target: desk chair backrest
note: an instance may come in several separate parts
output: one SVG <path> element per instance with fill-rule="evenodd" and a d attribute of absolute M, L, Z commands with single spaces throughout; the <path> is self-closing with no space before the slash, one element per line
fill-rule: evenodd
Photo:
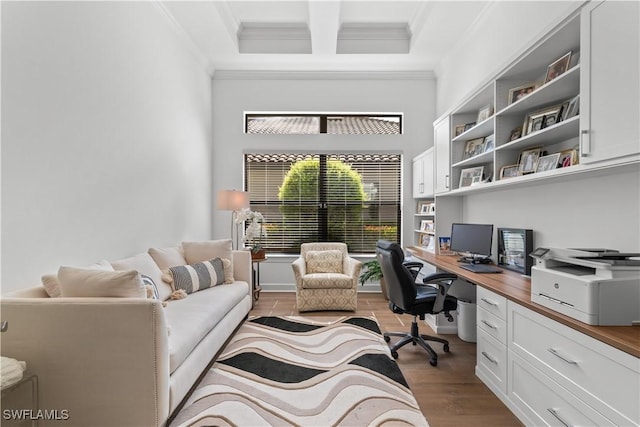
<path fill-rule="evenodd" d="M 384 279 L 387 285 L 387 291 L 390 302 L 402 310 L 409 312 L 415 302 L 417 294 L 417 287 L 414 277 L 409 270 L 404 264 L 404 252 L 399 244 L 384 240 L 378 240 L 376 248 L 376 255 L 381 267 Z"/>

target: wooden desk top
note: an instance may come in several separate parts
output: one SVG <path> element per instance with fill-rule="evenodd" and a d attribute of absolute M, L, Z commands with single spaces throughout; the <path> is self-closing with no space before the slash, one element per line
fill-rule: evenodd
<path fill-rule="evenodd" d="M 461 278 L 490 290 L 534 311 L 585 334 L 610 345 L 634 356 L 640 358 L 640 326 L 597 326 L 589 325 L 540 305 L 531 301 L 531 288 L 530 279 L 510 270 L 506 270 L 499 274 L 481 274 L 462 269 L 457 261 L 457 256 L 436 255 L 417 247 L 410 247 L 406 249 L 416 257 L 443 270 L 456 274 Z"/>

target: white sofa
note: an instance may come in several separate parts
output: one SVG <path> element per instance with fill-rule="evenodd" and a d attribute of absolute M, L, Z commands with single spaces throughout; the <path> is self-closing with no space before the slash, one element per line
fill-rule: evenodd
<path fill-rule="evenodd" d="M 215 356 L 247 316 L 251 308 L 251 260 L 249 251 L 232 251 L 234 281 L 189 294 L 185 299 L 167 301 L 165 307 L 160 299 L 92 297 L 50 297 L 43 286 L 25 289 L 3 297 L 1 301 L 1 318 L 9 323 L 9 329 L 2 334 L 2 355 L 27 362 L 27 370 L 39 376 L 39 408 L 45 410 L 68 410 L 68 420 L 52 422 L 51 425 L 78 426 L 163 426 Z M 111 264 L 121 270 L 141 262 L 148 264 L 149 254 L 140 254 Z M 168 296 L 166 285 L 160 295 Z M 47 421 L 40 420 L 40 425 L 50 425 Z M 146 269 L 156 271 L 147 264 Z"/>

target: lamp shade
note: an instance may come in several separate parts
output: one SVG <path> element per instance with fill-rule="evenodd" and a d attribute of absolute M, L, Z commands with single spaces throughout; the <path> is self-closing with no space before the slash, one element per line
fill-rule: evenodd
<path fill-rule="evenodd" d="M 230 190 L 220 190 L 217 195 L 217 209 L 221 210 L 225 210 L 238 211 L 249 207 L 249 193 L 244 191 Z"/>

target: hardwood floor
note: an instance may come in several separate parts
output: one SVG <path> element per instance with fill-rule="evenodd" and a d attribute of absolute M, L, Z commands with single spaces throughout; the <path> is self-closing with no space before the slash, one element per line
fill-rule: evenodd
<path fill-rule="evenodd" d="M 450 344 L 450 353 L 444 353 L 440 344 L 434 344 L 434 348 L 439 357 L 437 367 L 432 367 L 425 351 L 418 346 L 406 346 L 399 350 L 398 363 L 419 405 L 431 427 L 448 426 L 523 426 L 520 422 L 502 403 L 475 375 L 476 345 L 459 340 L 458 335 L 442 335 Z M 331 317 L 354 314 L 350 312 L 312 312 L 299 314 L 295 306 L 295 293 L 266 293 L 262 292 L 251 312 L 250 316 L 286 316 Z M 391 312 L 381 294 L 359 294 L 357 315 L 375 316 L 383 331 L 410 331 L 411 317 L 407 315 L 397 315 Z M 433 335 L 433 332 L 425 323 L 419 325 L 421 333 Z"/>

